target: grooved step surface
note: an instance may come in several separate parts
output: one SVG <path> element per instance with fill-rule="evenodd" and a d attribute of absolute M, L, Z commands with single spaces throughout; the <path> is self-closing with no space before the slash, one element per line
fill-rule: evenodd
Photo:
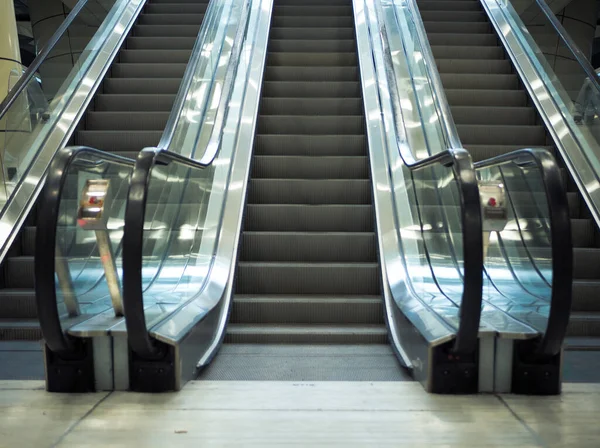
<path fill-rule="evenodd" d="M 178 0 L 174 2 L 149 0 L 130 32 L 72 138 L 72 144 L 87 146 L 110 152 L 118 152 L 133 155 L 145 147 L 156 146 L 160 140 L 205 13 L 209 0 Z M 37 314 L 34 287 L 35 227 L 23 229 L 3 267 L 4 274 L 0 292 L 0 339 L 41 339 L 41 333 L 36 321 Z M 30 218 L 31 226 L 35 225 L 35 218 Z"/>
<path fill-rule="evenodd" d="M 226 341 L 235 343 L 276 344 L 385 344 L 387 336 L 380 293 L 381 274 L 378 261 L 369 166 L 351 0 L 338 0 L 325 4 L 315 1 L 275 0 L 262 93 L 239 257 L 236 271 L 235 296 Z"/>
<path fill-rule="evenodd" d="M 475 162 L 519 149 L 530 147 L 544 147 L 560 157 L 518 77 L 480 3 L 475 0 L 416 0 L 419 7 L 461 141 L 466 149 L 470 151 Z M 564 169 L 563 178 L 569 191 L 568 195 L 574 250 L 573 314 L 569 327 L 569 335 L 580 337 L 600 336 L 600 302 L 597 291 L 600 284 L 600 252 L 598 231 L 573 181 Z M 515 181 L 510 195 L 516 200 L 532 202 L 530 191 L 514 191 L 519 186 Z M 548 249 L 531 248 L 533 257 L 552 258 Z M 534 207 L 529 206 L 523 209 L 537 213 Z M 544 200 L 541 196 L 534 200 Z"/>

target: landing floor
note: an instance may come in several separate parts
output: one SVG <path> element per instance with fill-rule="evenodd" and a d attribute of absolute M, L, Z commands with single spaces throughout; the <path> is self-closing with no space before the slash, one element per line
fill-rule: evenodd
<path fill-rule="evenodd" d="M 600 445 L 600 425 L 596 422 L 600 411 L 600 384 L 566 384 L 561 397 L 531 397 L 504 395 L 456 396 L 438 396 L 426 394 L 416 382 L 270 382 L 248 381 L 198 381 L 188 384 L 182 392 L 155 395 L 117 392 L 82 395 L 62 395 L 45 393 L 42 381 L 0 381 L 0 447 L 165 447 L 256 446 L 319 446 L 362 447 L 366 446 L 449 447 L 596 447 Z"/>

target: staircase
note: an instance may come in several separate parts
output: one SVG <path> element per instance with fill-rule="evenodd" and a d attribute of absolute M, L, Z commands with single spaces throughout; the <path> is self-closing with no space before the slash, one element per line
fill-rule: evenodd
<path fill-rule="evenodd" d="M 163 132 L 208 4 L 208 0 L 149 0 L 137 20 L 90 106 L 73 138 L 73 144 L 87 146 L 132 157 L 145 147 L 157 145 Z M 42 337 L 37 320 L 34 285 L 35 216 L 34 210 L 3 264 L 0 286 L 0 340 L 12 340 L 19 339 L 38 340 Z"/>
<path fill-rule="evenodd" d="M 558 161 L 562 160 L 531 101 L 502 46 L 486 14 L 478 0 L 417 0 L 418 5 L 458 131 L 462 144 L 471 154 L 475 162 L 523 148 L 544 147 L 553 152 Z M 596 294 L 600 287 L 600 240 L 598 230 L 573 181 L 563 166 L 563 171 L 568 193 L 574 249 L 573 311 L 569 328 L 567 345 L 573 348 L 591 348 L 600 346 L 600 303 Z"/>

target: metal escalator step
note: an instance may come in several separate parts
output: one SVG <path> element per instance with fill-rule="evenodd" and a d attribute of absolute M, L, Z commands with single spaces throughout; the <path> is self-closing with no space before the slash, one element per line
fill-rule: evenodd
<path fill-rule="evenodd" d="M 125 50 L 120 50 L 119 57 L 119 61 L 123 63 L 138 63 L 165 64 L 182 63 L 187 64 L 191 54 L 191 50 L 170 49 L 166 50 Z"/>
<path fill-rule="evenodd" d="M 155 111 L 170 112 L 172 108 L 175 99 L 175 95 L 171 94 L 143 95 L 132 95 L 124 94 L 120 95 L 106 94 L 99 94 L 95 96 L 95 111 L 140 111 L 151 112 Z"/>
<path fill-rule="evenodd" d="M 301 115 L 324 116 L 330 115 L 343 116 L 361 115 L 363 111 L 363 107 L 361 99 L 357 98 L 320 98 L 316 99 L 308 98 L 265 98 L 261 101 L 260 112 L 263 116 L 274 115 Z"/>
<path fill-rule="evenodd" d="M 145 25 L 176 25 L 174 26 L 183 25 L 196 25 L 198 31 L 204 15 L 204 14 L 183 13 L 177 14 L 168 14 L 141 14 L 139 18 L 139 23 Z"/>
<path fill-rule="evenodd" d="M 598 292 L 600 289 L 600 281 L 596 279 L 586 280 L 580 280 L 576 279 L 573 281 L 572 294 L 572 311 L 594 311 L 598 309 Z"/>
<path fill-rule="evenodd" d="M 320 67 L 339 66 L 357 68 L 357 57 L 355 52 L 323 52 L 319 53 L 303 52 L 268 52 L 267 57 L 267 67 L 272 66 L 295 66 L 308 67 L 315 66 Z"/>
<path fill-rule="evenodd" d="M 369 161 L 367 156 L 322 156 L 318 157 L 304 156 L 266 156 L 256 155 L 253 159 L 251 178 L 272 178 L 321 179 L 358 179 L 369 179 Z"/>
<path fill-rule="evenodd" d="M 187 64 L 185 63 L 162 64 L 146 63 L 116 63 L 111 66 L 111 77 L 118 78 L 176 78 L 181 79 L 184 75 Z"/>
<path fill-rule="evenodd" d="M 270 66 L 265 68 L 264 81 L 359 81 L 358 67 L 340 66 L 333 66 L 329 67 L 323 66 L 316 67 L 292 66 Z"/>
<path fill-rule="evenodd" d="M 5 283 L 7 288 L 12 289 L 30 289 L 34 288 L 34 256 L 17 256 L 7 258 L 5 262 L 5 270 L 6 276 Z"/>
<path fill-rule="evenodd" d="M 417 4 L 420 11 L 481 11 L 481 6 L 478 2 L 466 1 L 450 1 L 428 0 L 418 0 Z"/>
<path fill-rule="evenodd" d="M 297 115 L 260 115 L 258 121 L 257 132 L 261 134 L 277 134 L 330 135 L 359 135 L 364 134 L 365 130 L 364 125 L 364 118 L 362 115 L 348 116 L 319 116 Z"/>
<path fill-rule="evenodd" d="M 313 28 L 318 27 L 330 28 L 341 27 L 353 27 L 354 23 L 354 19 L 351 15 L 347 16 L 327 16 L 323 17 L 315 16 L 281 16 L 273 15 L 271 27 L 292 27 L 296 28 L 301 27 Z"/>
<path fill-rule="evenodd" d="M 509 60 L 495 59 L 482 59 L 478 60 L 466 59 L 452 59 L 440 57 L 441 58 L 436 58 L 436 64 L 440 73 L 443 74 L 457 73 L 472 74 L 512 74 L 512 67 Z"/>
<path fill-rule="evenodd" d="M 275 204 L 248 204 L 246 208 L 244 225 L 246 231 L 291 231 L 334 232 L 372 232 L 374 228 L 373 206 L 369 205 L 305 205 Z"/>
<path fill-rule="evenodd" d="M 536 112 L 533 108 L 527 107 L 496 107 L 474 106 L 452 106 L 451 109 L 452 116 L 456 124 L 473 124 L 506 125 L 532 125 L 536 123 Z"/>
<path fill-rule="evenodd" d="M 161 131 L 77 131 L 75 137 L 76 144 L 96 148 L 104 151 L 115 152 L 138 152 L 145 147 L 153 147 L 157 146 L 163 133 L 162 129 Z"/>
<path fill-rule="evenodd" d="M 384 325 L 374 325 L 370 326 L 362 325 L 308 325 L 304 326 L 298 325 L 252 325 L 232 324 L 228 326 L 225 338 L 226 343 L 282 344 L 382 344 L 387 342 L 387 331 Z"/>
<path fill-rule="evenodd" d="M 332 52 L 350 52 L 355 51 L 356 47 L 354 39 L 340 40 L 342 39 L 322 40 L 296 39 L 270 39 L 268 48 L 270 52 L 311 52 L 315 53 Z"/>
<path fill-rule="evenodd" d="M 596 227 L 594 221 L 591 219 L 571 219 L 572 241 L 574 247 L 592 247 L 595 245 L 595 241 Z"/>
<path fill-rule="evenodd" d="M 326 232 L 321 233 L 313 232 L 264 232 L 246 231 L 242 234 L 240 260 L 256 262 L 372 262 L 377 261 L 376 238 L 374 233 Z"/>
<path fill-rule="evenodd" d="M 0 289 L 0 316 L 10 316 L 11 318 L 22 319 L 34 319 L 38 317 L 35 293 L 34 289 Z"/>
<path fill-rule="evenodd" d="M 126 42 L 126 48 L 130 50 L 148 50 L 171 49 L 188 49 L 191 51 L 197 38 L 193 37 L 142 37 L 130 36 Z"/>
<path fill-rule="evenodd" d="M 482 22 L 488 24 L 488 19 L 487 15 L 483 10 L 477 11 L 433 11 L 425 10 L 420 12 L 423 21 L 427 26 L 427 22 L 444 22 L 459 23 L 463 25 L 470 23 Z"/>
<path fill-rule="evenodd" d="M 445 91 L 447 99 L 451 107 L 458 106 L 483 106 L 492 107 L 496 106 L 511 107 L 522 107 L 527 105 L 528 99 L 527 94 L 521 90 L 502 90 L 502 91 L 483 89 L 472 90 L 454 89 L 446 88 Z"/>
<path fill-rule="evenodd" d="M 286 5 L 281 6 L 275 2 L 273 9 L 273 17 L 284 16 L 288 17 L 291 16 L 299 16 L 303 17 L 308 16 L 314 17 L 345 16 L 352 16 L 353 11 L 352 9 L 352 5 L 339 6 L 319 5 L 304 5 L 300 6 Z"/>
<path fill-rule="evenodd" d="M 496 59 L 503 59 L 505 55 L 503 48 L 497 45 L 491 46 L 481 46 L 465 45 L 458 46 L 447 44 L 441 45 L 431 45 L 432 52 L 435 58 L 442 57 L 450 59 L 487 59 L 491 60 Z"/>
<path fill-rule="evenodd" d="M 379 267 L 377 263 L 275 263 L 253 262 L 239 262 L 237 267 L 236 284 L 236 292 L 242 294 L 313 294 L 376 295 L 380 294 L 380 280 Z"/>
<path fill-rule="evenodd" d="M 109 78 L 104 80 L 103 85 L 103 93 L 110 94 L 176 94 L 181 83 L 181 79 L 173 78 L 157 78 L 153 79 L 147 78 Z"/>
<path fill-rule="evenodd" d="M 331 28 L 323 27 L 300 27 L 296 28 L 292 27 L 272 27 L 270 31 L 270 39 L 310 39 L 314 40 L 331 39 L 352 39 L 354 36 L 354 31 L 353 27 L 335 27 Z"/>
<path fill-rule="evenodd" d="M 469 22 L 448 21 L 438 20 L 424 19 L 424 26 L 427 33 L 459 33 L 457 34 L 471 33 L 475 34 L 492 33 L 492 28 L 490 23 L 485 21 Z"/>
<path fill-rule="evenodd" d="M 196 38 L 199 30 L 198 25 L 187 25 L 183 24 L 177 25 L 158 25 L 136 24 L 133 28 L 130 36 L 151 37 L 191 37 Z"/>
<path fill-rule="evenodd" d="M 144 13 L 147 14 L 205 14 L 209 2 L 193 2 L 185 3 L 178 1 L 171 3 L 162 3 L 150 2 L 145 7 Z"/>
<path fill-rule="evenodd" d="M 231 323 L 260 324 L 379 324 L 383 321 L 383 302 L 381 296 L 328 296 L 308 296 L 286 295 L 268 296 L 241 295 L 234 295 L 234 303 L 231 318 Z"/>
<path fill-rule="evenodd" d="M 459 124 L 457 127 L 460 138 L 464 145 L 473 144 L 482 144 L 489 143 L 494 144 L 521 145 L 525 147 L 529 145 L 536 147 L 545 145 L 546 141 L 546 132 L 543 126 L 539 125 L 526 125 L 518 126 L 496 125 L 492 126 L 484 125 L 469 125 Z"/>
<path fill-rule="evenodd" d="M 584 279 L 591 280 L 600 278 L 600 248 L 590 247 L 573 248 L 573 260 L 574 264 L 573 273 L 575 279 Z"/>
<path fill-rule="evenodd" d="M 600 336 L 600 312 L 572 312 L 567 332 L 568 336 Z"/>
<path fill-rule="evenodd" d="M 31 256 L 35 254 L 36 234 L 36 227 L 28 225 L 29 226 L 24 227 L 21 234 L 21 245 L 22 255 L 31 255 Z"/>
<path fill-rule="evenodd" d="M 453 34 L 449 33 L 428 33 L 427 36 L 431 46 L 446 45 L 475 46 L 489 46 L 498 45 L 498 38 L 493 34 L 489 33 L 485 34 L 465 33 L 457 33 Z"/>
<path fill-rule="evenodd" d="M 354 156 L 367 154 L 366 137 L 355 135 L 331 136 L 310 136 L 306 135 L 298 136 L 272 135 L 259 135 L 255 136 L 254 149 L 256 155 L 282 155 L 315 156 L 319 155 L 326 156 Z"/>
<path fill-rule="evenodd" d="M 317 180 L 285 179 L 251 179 L 249 185 L 248 202 L 252 204 L 310 204 L 314 205 L 323 204 L 370 204 L 372 194 L 370 180 L 345 179 L 341 180 L 321 179 Z"/>
<path fill-rule="evenodd" d="M 282 97 L 286 98 L 303 97 L 330 98 L 336 98 L 340 97 L 345 98 L 352 97 L 359 98 L 361 93 L 360 82 L 309 82 L 267 81 L 263 83 L 263 88 L 262 92 L 264 97 Z"/>
<path fill-rule="evenodd" d="M 445 88 L 450 89 L 478 90 L 482 89 L 491 90 L 515 90 L 519 88 L 519 80 L 516 74 L 467 74 L 441 73 L 440 77 Z"/>
<path fill-rule="evenodd" d="M 42 339 L 42 335 L 38 320 L 36 319 L 0 318 L 0 340 L 6 341 L 15 340 L 23 340 L 38 341 Z"/>
<path fill-rule="evenodd" d="M 108 112 L 100 112 L 92 111 L 87 113 L 86 120 L 86 129 L 91 130 L 108 130 L 112 131 L 119 130 L 164 130 L 170 112 L 142 112 L 138 111 L 118 112 L 114 111 Z"/>

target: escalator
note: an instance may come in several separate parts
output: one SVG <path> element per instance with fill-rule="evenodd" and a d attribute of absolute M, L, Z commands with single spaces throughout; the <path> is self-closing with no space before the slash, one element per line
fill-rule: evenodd
<path fill-rule="evenodd" d="M 263 379 L 329 379 L 360 378 L 361 372 L 369 378 L 395 378 L 399 371 L 393 365 L 382 373 L 363 365 L 357 369 L 357 359 L 394 359 L 389 347 L 383 313 L 374 211 L 354 29 L 352 0 L 336 0 L 325 5 L 319 1 L 274 0 L 265 71 L 240 245 L 232 312 L 220 358 L 228 357 L 237 364 L 265 358 L 244 356 L 252 347 L 247 344 L 262 344 L 259 354 L 287 360 L 274 370 L 258 366 L 253 372 L 264 372 Z M 203 377 L 216 378 L 221 376 L 219 358 Z M 248 377 L 248 372 L 241 368 L 228 371 L 227 376 Z M 334 367 L 331 356 L 338 360 Z"/>
<path fill-rule="evenodd" d="M 545 148 L 550 150 L 559 161 L 561 157 L 554 144 L 504 48 L 499 40 L 486 12 L 478 0 L 416 0 L 418 5 L 451 110 L 461 141 L 476 162 L 523 148 Z M 574 255 L 573 310 L 570 322 L 568 336 L 575 337 L 573 345 L 579 345 L 578 340 L 582 340 L 583 346 L 589 346 L 585 339 L 600 336 L 600 309 L 595 292 L 600 284 L 600 272 L 597 268 L 600 251 L 598 229 L 575 183 L 563 164 L 563 177 L 568 193 Z M 532 254 L 542 259 L 549 256 L 542 251 L 536 253 L 532 248 Z"/>
<path fill-rule="evenodd" d="M 91 147 L 133 158 L 141 148 L 157 145 L 161 137 L 209 2 L 208 0 L 179 0 L 175 2 L 164 0 L 149 0 L 131 30 L 71 140 L 71 144 Z M 42 336 L 37 320 L 34 285 L 34 252 L 36 229 L 36 211 L 34 207 L 21 233 L 15 241 L 3 265 L 0 295 L 0 340 L 28 339 L 39 340 Z"/>

